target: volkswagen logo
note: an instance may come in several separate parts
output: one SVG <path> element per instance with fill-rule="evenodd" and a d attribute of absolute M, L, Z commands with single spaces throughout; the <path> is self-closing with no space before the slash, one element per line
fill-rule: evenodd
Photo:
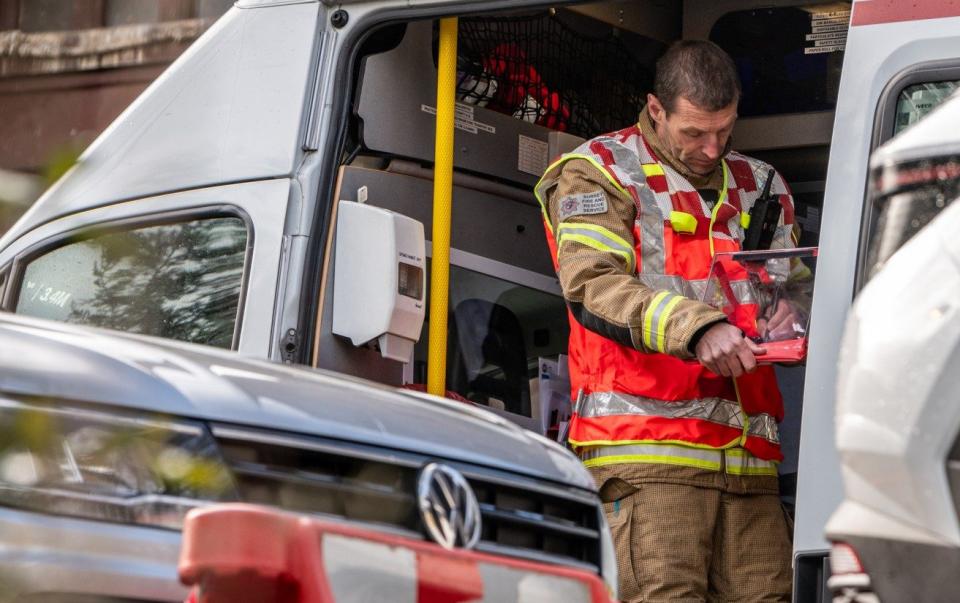
<path fill-rule="evenodd" d="M 481 527 L 481 520 L 478 502 L 469 484 L 462 474 L 448 466 L 436 463 L 430 463 L 421 470 L 418 480 L 417 494 L 420 513 L 428 536 L 446 549 L 462 548 L 471 549 L 476 545 L 480 537 Z"/>

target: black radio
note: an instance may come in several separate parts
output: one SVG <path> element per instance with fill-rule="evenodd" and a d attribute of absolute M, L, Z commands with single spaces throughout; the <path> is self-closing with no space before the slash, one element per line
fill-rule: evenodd
<path fill-rule="evenodd" d="M 762 250 L 769 249 L 778 225 L 782 208 L 777 195 L 771 195 L 770 191 L 775 170 L 771 168 L 768 172 L 761 194 L 754 203 L 749 212 L 749 223 L 745 233 L 741 248 L 745 250 Z"/>

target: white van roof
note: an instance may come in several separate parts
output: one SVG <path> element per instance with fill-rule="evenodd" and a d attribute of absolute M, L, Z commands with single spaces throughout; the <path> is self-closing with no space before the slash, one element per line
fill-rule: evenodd
<path fill-rule="evenodd" d="M 870 166 L 876 168 L 886 165 L 897 164 L 917 159 L 954 154 L 960 154 L 960 96 L 954 94 L 951 98 L 938 107 L 918 122 L 876 150 Z"/>
<path fill-rule="evenodd" d="M 308 76 L 314 51 L 318 3 L 278 4 L 267 9 L 249 10 L 232 9 L 219 20 L 105 130 L 80 158 L 78 164 L 41 197 L 3 239 L 6 243 L 32 228 L 68 214 L 131 199 L 246 180 L 291 177 L 301 160 L 300 136 L 302 117 L 312 81 Z"/>

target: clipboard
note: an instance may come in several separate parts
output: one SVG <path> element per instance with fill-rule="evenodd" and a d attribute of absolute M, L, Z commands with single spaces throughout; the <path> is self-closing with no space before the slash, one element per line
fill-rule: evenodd
<path fill-rule="evenodd" d="M 757 356 L 757 362 L 764 364 L 802 362 L 806 357 L 812 292 L 818 247 L 786 249 L 724 252 L 715 254 L 700 300 L 724 312 L 729 322 L 742 330 L 746 336 L 766 349 L 768 353 Z"/>

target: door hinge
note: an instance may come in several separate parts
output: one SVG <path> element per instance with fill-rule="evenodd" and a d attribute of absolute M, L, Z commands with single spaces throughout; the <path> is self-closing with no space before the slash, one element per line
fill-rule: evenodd
<path fill-rule="evenodd" d="M 289 364 L 294 362 L 299 348 L 300 340 L 299 334 L 296 329 L 291 328 L 287 330 L 281 344 L 281 357 L 283 362 Z"/>

